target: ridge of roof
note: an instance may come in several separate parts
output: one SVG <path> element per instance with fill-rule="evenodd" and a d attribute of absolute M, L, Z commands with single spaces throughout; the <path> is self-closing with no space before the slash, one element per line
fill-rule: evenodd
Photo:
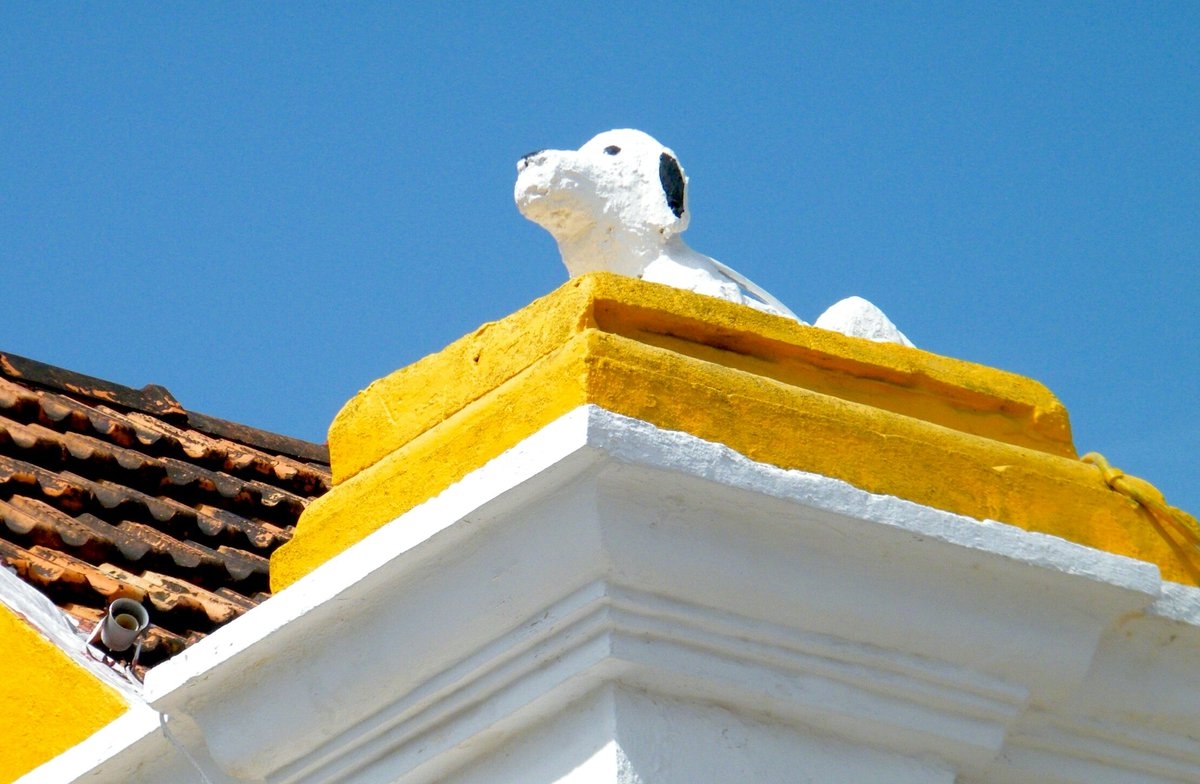
<path fill-rule="evenodd" d="M 279 434 L 186 409 L 165 386 L 148 384 L 139 389 L 62 368 L 5 351 L 0 351 L 0 376 L 36 387 L 95 400 L 129 410 L 138 411 L 171 421 L 176 420 L 195 430 L 280 454 L 326 464 L 329 459 L 326 445 Z"/>

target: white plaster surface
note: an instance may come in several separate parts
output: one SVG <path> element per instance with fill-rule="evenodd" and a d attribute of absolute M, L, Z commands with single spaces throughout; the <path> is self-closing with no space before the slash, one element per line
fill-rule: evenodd
<path fill-rule="evenodd" d="M 19 615 L 25 618 L 34 628 L 64 651 L 72 660 L 115 689 L 129 702 L 140 702 L 141 686 L 124 668 L 111 667 L 100 660 L 98 653 L 94 656 L 89 653 L 85 635 L 79 632 L 69 617 L 55 606 L 47 597 L 6 569 L 0 568 L 0 602 Z"/>
<path fill-rule="evenodd" d="M 209 758 L 202 735 L 196 726 L 185 717 L 165 718 L 144 703 L 133 703 L 129 711 L 81 743 L 17 780 L 16 784 L 63 784 L 67 782 L 86 782 L 90 784 L 110 784 L 114 782 L 153 782 L 157 784 L 178 784 L 194 782 L 198 784 L 235 784 L 241 780 L 229 777 Z M 164 727 L 170 727 L 169 736 Z"/>
<path fill-rule="evenodd" d="M 501 781 L 533 784 L 695 784 L 699 782 L 753 782 L 765 784 L 953 784 L 954 772 L 945 765 L 859 747 L 781 723 L 745 717 L 717 705 L 682 701 L 637 690 L 607 686 L 571 705 L 565 717 L 540 723 L 507 740 L 490 755 L 448 776 L 443 784 L 494 784 Z M 552 763 L 565 758 L 584 761 L 561 776 Z"/>
<path fill-rule="evenodd" d="M 878 307 L 861 297 L 852 296 L 839 301 L 831 306 L 814 322 L 814 326 L 876 341 L 896 343 L 912 347 L 912 343 Z"/>
<path fill-rule="evenodd" d="M 514 198 L 522 215 L 546 229 L 555 239 L 570 277 L 606 270 L 751 306 L 760 310 L 804 322 L 774 296 L 735 270 L 690 248 L 680 237 L 692 218 L 687 206 L 687 179 L 675 153 L 644 132 L 632 129 L 617 129 L 598 134 L 577 150 L 540 150 L 518 160 Z M 857 296 L 832 306 L 815 325 L 874 340 L 913 345 L 877 307 Z M 662 176 L 663 167 L 674 167 L 678 177 Z M 673 209 L 671 195 L 678 197 Z"/>
<path fill-rule="evenodd" d="M 750 717 L 718 705 L 678 700 L 645 692 L 618 690 L 616 694 L 616 725 L 620 751 L 631 781 L 667 784 L 693 784 L 697 782 L 758 782 L 769 784 L 953 784 L 955 773 L 949 766 L 877 750 L 815 733 L 809 728 Z"/>
<path fill-rule="evenodd" d="M 1200 782 L 1200 636 L 1194 590 L 1163 584 L 1154 566 L 993 522 L 977 521 L 859 490 L 837 480 L 758 464 L 724 447 L 586 406 L 570 413 L 149 674 L 145 695 L 155 709 L 169 714 L 191 756 L 229 780 L 271 782 L 520 782 L 873 781 L 877 782 Z M 170 782 L 187 760 L 157 732 L 89 763 L 87 776 L 40 781 Z"/>
<path fill-rule="evenodd" d="M 514 197 L 522 214 L 549 231 L 557 243 L 570 276 L 606 270 L 745 304 L 776 315 L 797 318 L 784 304 L 739 273 L 689 248 L 679 236 L 686 229 L 691 217 L 686 207 L 686 177 L 673 152 L 645 133 L 631 129 L 618 129 L 599 134 L 576 151 L 542 150 L 520 159 Z M 668 185 L 661 175 L 665 156 L 670 157 L 667 166 L 675 166 L 678 201 L 673 209 L 667 198 Z"/>

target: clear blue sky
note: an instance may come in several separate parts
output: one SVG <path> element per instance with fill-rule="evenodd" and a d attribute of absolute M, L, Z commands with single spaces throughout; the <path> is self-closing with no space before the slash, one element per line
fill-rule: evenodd
<path fill-rule="evenodd" d="M 61 4 L 12 2 L 0 10 L 0 349 L 134 386 L 163 383 L 190 409 L 318 441 L 338 408 L 365 384 L 556 288 L 566 278 L 550 236 L 518 215 L 511 198 L 515 159 L 531 149 L 576 147 L 601 129 L 637 126 L 676 149 L 692 181 L 690 245 L 746 273 L 810 320 L 835 301 L 855 292 L 878 303 L 921 348 L 1034 376 L 1060 396 L 1071 412 L 1077 445 L 1157 484 L 1174 504 L 1200 513 L 1200 3 L 858 4 L 590 4 Z"/>

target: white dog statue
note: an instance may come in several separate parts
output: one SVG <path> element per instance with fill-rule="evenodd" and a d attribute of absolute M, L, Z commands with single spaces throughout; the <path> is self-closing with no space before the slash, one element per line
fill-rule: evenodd
<path fill-rule="evenodd" d="M 766 312 L 804 322 L 775 297 L 733 269 L 688 247 L 680 237 L 691 219 L 687 206 L 687 178 L 673 152 L 642 131 L 623 129 L 600 133 L 576 151 L 540 150 L 520 158 L 514 196 L 521 214 L 549 231 L 556 241 L 570 277 L 597 271 L 610 271 L 745 304 Z M 835 304 L 817 320 L 816 326 L 874 340 L 913 345 L 878 308 L 861 298 L 852 297 Z"/>

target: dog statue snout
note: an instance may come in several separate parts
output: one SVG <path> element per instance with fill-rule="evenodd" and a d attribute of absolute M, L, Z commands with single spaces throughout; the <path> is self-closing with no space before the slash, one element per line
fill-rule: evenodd
<path fill-rule="evenodd" d="M 544 158 L 543 154 L 546 149 L 540 149 L 528 153 L 524 155 L 518 160 L 517 165 L 518 173 L 523 172 L 528 166 L 542 162 Z"/>

